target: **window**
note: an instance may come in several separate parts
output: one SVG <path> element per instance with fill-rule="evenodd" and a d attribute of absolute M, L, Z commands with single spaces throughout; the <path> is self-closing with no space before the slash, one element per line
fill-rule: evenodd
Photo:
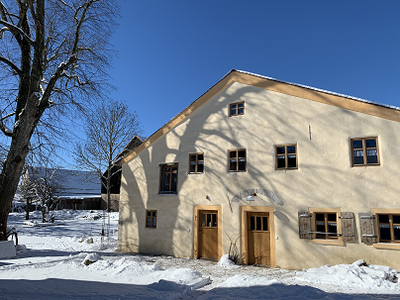
<path fill-rule="evenodd" d="M 288 145 L 276 146 L 276 169 L 297 169 L 297 157 L 296 144 L 292 144 L 294 145 Z"/>
<path fill-rule="evenodd" d="M 240 149 L 238 150 L 229 150 L 228 154 L 229 160 L 229 172 L 237 172 L 246 171 L 246 150 L 244 149 Z"/>
<path fill-rule="evenodd" d="M 379 242 L 390 243 L 400 243 L 400 215 L 390 214 L 378 214 L 377 216 L 378 222 L 379 238 Z"/>
<path fill-rule="evenodd" d="M 211 211 L 209 212 L 205 212 L 201 214 L 201 227 L 216 228 L 217 228 L 217 212 L 215 211 Z"/>
<path fill-rule="evenodd" d="M 146 228 L 156 228 L 157 218 L 157 210 L 146 210 Z"/>
<path fill-rule="evenodd" d="M 242 103 L 236 103 L 230 104 L 230 116 L 244 115 L 244 102 L 240 102 Z"/>
<path fill-rule="evenodd" d="M 315 227 L 316 231 L 315 236 L 316 239 L 336 239 L 338 238 L 337 219 L 337 214 L 335 213 L 314 213 Z"/>
<path fill-rule="evenodd" d="M 355 166 L 378 165 L 379 165 L 379 158 L 378 153 L 377 138 L 362 138 L 358 139 L 351 139 L 352 155 L 352 165 Z"/>
<path fill-rule="evenodd" d="M 160 193 L 176 193 L 177 189 L 177 179 L 178 167 L 177 163 L 172 165 L 162 165 L 161 168 L 161 176 Z"/>
<path fill-rule="evenodd" d="M 189 154 L 189 174 L 198 173 L 204 173 L 204 154 L 202 153 L 197 153 L 195 154 Z"/>

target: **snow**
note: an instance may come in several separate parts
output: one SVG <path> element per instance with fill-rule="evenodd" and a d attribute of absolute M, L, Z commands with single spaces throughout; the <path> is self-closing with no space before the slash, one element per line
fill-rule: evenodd
<path fill-rule="evenodd" d="M 400 276 L 398 271 L 386 266 L 368 265 L 361 259 L 352 264 L 328 265 L 301 271 L 236 265 L 225 255 L 217 262 L 207 260 L 120 253 L 116 252 L 117 242 L 118 213 L 111 213 L 110 220 L 109 237 L 103 237 L 99 235 L 104 225 L 108 223 L 108 217 L 97 211 L 77 211 L 66 210 L 54 212 L 55 222 L 54 226 L 41 226 L 41 212 L 31 212 L 31 223 L 38 225 L 30 226 L 23 225 L 25 213 L 10 213 L 8 224 L 17 228 L 19 241 L 16 258 L 0 259 L 0 299 L 130 299 L 307 299 L 400 299 L 400 286 L 396 279 Z"/>

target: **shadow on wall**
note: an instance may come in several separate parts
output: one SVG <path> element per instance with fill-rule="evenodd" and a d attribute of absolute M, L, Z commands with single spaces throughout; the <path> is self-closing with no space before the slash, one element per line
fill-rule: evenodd
<path fill-rule="evenodd" d="M 189 153 L 203 152 L 212 154 L 205 157 L 205 170 L 209 186 L 189 186 L 193 193 L 180 193 L 181 188 L 188 182 L 187 169 L 187 161 L 179 161 L 178 178 L 178 194 L 173 196 L 165 196 L 171 211 L 177 212 L 171 219 L 175 221 L 174 230 L 187 231 L 185 224 L 191 223 L 190 217 L 178 214 L 180 205 L 190 203 L 196 204 L 191 196 L 196 194 L 215 195 L 215 186 L 219 186 L 229 198 L 246 189 L 259 188 L 270 190 L 283 200 L 284 206 L 278 206 L 269 200 L 269 206 L 276 208 L 276 228 L 281 224 L 297 223 L 297 213 L 299 209 L 307 210 L 308 206 L 301 208 L 293 206 L 297 199 L 285 199 L 288 190 L 298 199 L 315 199 L 310 202 L 309 207 L 342 207 L 342 211 L 346 211 L 346 201 L 353 199 L 357 201 L 371 198 L 373 187 L 381 183 L 366 174 L 351 171 L 352 181 L 342 175 L 344 170 L 348 171 L 351 162 L 349 138 L 358 136 L 359 128 L 371 126 L 365 118 L 360 119 L 355 112 L 341 109 L 342 114 L 338 117 L 329 110 L 320 110 L 317 114 L 311 110 L 296 108 L 299 106 L 286 104 L 279 95 L 257 88 L 242 85 L 235 90 L 227 88 L 181 123 L 186 123 L 182 130 L 176 127 L 168 133 L 176 142 L 171 146 L 165 136 L 154 142 L 151 156 L 149 150 L 144 150 L 140 155 L 143 165 L 152 166 L 148 169 L 143 169 L 146 191 L 141 194 L 148 194 L 148 205 L 156 204 L 153 196 L 158 193 L 158 186 L 148 186 L 147 179 L 153 177 L 159 178 L 159 164 L 176 161 L 177 156 L 187 160 Z M 275 145 L 297 143 L 299 170 L 287 171 L 275 171 Z M 245 176 L 227 176 L 227 149 L 247 148 L 247 171 Z M 229 103 L 245 101 L 246 114 L 251 115 L 251 121 L 236 117 L 228 118 L 226 114 Z M 343 136 L 348 136 L 347 140 L 321 143 L 321 139 L 326 139 L 327 130 L 334 135 L 339 133 Z M 307 253 L 298 253 L 289 243 L 283 245 L 286 252 L 291 253 L 300 259 L 306 257 Z M 345 165 L 334 161 L 337 155 L 344 151 L 349 155 L 349 162 Z M 136 216 L 139 222 L 139 239 L 145 234 L 144 216 Z M 386 165 L 385 176 L 392 178 L 397 176 L 396 168 Z M 256 100 L 259 94 L 265 94 L 266 105 L 259 106 Z M 200 113 L 206 105 L 213 105 L 213 115 Z M 400 192 L 400 187 L 386 186 L 387 191 L 395 195 Z M 170 230 L 162 237 L 173 242 L 173 230 Z M 304 151 L 313 151 L 311 160 L 304 160 Z M 297 226 L 286 227 L 292 230 L 291 235 L 298 235 Z M 126 168 L 127 178 L 132 178 L 135 171 Z M 131 222 L 134 212 L 129 210 L 130 216 L 123 222 Z M 136 201 L 136 205 L 143 205 L 141 199 L 130 199 L 128 201 Z M 139 190 L 138 182 L 129 182 L 135 189 Z M 172 242 L 168 253 L 174 253 L 174 246 Z M 393 135 L 392 139 L 398 144 L 399 136 Z M 259 130 L 248 130 L 250 124 Z M 125 238 L 129 238 L 129 232 L 124 232 Z M 321 256 L 327 255 L 321 247 Z M 345 195 L 340 199 L 333 199 L 339 195 Z M 332 163 L 326 164 L 327 156 Z M 339 186 L 344 191 L 337 191 Z M 360 209 L 367 204 L 362 203 Z M 298 100 L 293 98 L 291 103 Z M 310 101 L 310 105 L 317 102 Z M 354 123 L 358 124 L 356 129 Z"/>

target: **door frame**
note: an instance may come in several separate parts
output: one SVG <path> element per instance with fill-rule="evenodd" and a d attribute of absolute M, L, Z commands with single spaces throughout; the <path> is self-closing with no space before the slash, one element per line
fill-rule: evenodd
<path fill-rule="evenodd" d="M 198 235 L 199 225 L 199 211 L 207 211 L 209 210 L 218 211 L 218 216 L 217 220 L 218 224 L 218 260 L 222 257 L 223 253 L 222 242 L 223 233 L 222 222 L 222 206 L 204 205 L 198 205 L 194 206 L 193 239 L 193 258 L 199 258 L 198 245 L 199 239 Z"/>
<path fill-rule="evenodd" d="M 248 219 L 247 221 L 248 212 L 265 212 L 269 213 L 268 225 L 270 230 L 270 263 L 271 261 L 270 267 L 274 268 L 276 267 L 275 246 L 275 238 L 274 215 L 274 207 L 254 206 L 241 206 L 241 260 L 242 264 L 248 264 L 248 232 L 247 234 L 248 226 Z"/>

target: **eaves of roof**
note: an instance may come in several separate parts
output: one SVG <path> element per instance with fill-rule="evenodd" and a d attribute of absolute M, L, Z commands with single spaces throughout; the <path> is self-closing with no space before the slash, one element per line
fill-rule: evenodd
<path fill-rule="evenodd" d="M 400 122 L 400 108 L 346 95 L 304 85 L 288 82 L 244 71 L 233 69 L 213 86 L 176 116 L 154 133 L 141 144 L 121 160 L 121 166 L 131 160 L 176 126 L 187 118 L 225 88 L 234 82 L 242 83 L 248 85 L 289 95 L 314 101 L 338 107 L 345 109 L 370 115 L 393 121 Z"/>

